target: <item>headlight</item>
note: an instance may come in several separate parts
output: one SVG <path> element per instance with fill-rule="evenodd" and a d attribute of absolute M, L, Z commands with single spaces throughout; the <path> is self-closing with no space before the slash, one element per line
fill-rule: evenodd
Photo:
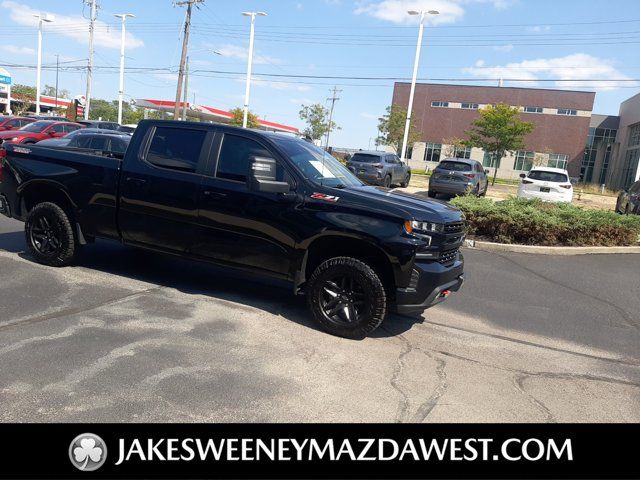
<path fill-rule="evenodd" d="M 410 222 L 411 231 L 416 231 L 420 233 L 442 232 L 444 228 L 443 224 L 439 224 L 430 222 L 414 221 Z"/>

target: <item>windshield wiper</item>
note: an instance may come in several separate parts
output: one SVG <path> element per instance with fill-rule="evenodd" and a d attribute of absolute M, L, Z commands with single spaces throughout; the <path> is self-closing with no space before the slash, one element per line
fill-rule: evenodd
<path fill-rule="evenodd" d="M 342 184 L 338 184 L 334 186 L 333 187 L 333 188 L 342 189 L 346 188 L 346 185 Z"/>

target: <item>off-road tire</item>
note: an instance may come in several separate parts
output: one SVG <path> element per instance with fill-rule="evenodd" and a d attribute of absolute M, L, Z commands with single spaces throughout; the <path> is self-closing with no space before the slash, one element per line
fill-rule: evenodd
<path fill-rule="evenodd" d="M 59 206 L 53 203 L 47 202 L 43 202 L 33 207 L 27 216 L 25 224 L 25 238 L 28 251 L 38 263 L 50 266 L 61 267 L 69 265 L 73 263 L 78 252 L 79 248 L 73 226 L 68 214 Z M 46 253 L 42 247 L 39 248 L 34 235 L 43 236 L 35 233 L 40 231 L 40 227 L 43 217 L 50 226 L 52 233 L 51 237 L 56 237 L 56 245 L 58 245 L 53 251 Z"/>
<path fill-rule="evenodd" d="M 349 257 L 336 257 L 325 261 L 316 268 L 311 277 L 306 288 L 307 302 L 312 315 L 325 331 L 337 336 L 353 339 L 363 339 L 383 322 L 387 311 L 387 297 L 383 283 L 377 273 L 365 263 L 357 259 Z M 323 305 L 323 299 L 326 294 L 325 289 L 333 279 L 344 275 L 352 278 L 363 293 L 363 309 L 359 318 L 351 324 L 340 324 L 330 319 Z"/>
<path fill-rule="evenodd" d="M 428 193 L 428 197 L 431 198 L 436 198 L 437 194 L 437 192 L 429 190 Z"/>
<path fill-rule="evenodd" d="M 405 179 L 401 184 L 400 182 L 400 187 L 404 188 L 408 187 L 408 186 L 410 182 L 411 176 L 409 173 L 405 178 Z"/>

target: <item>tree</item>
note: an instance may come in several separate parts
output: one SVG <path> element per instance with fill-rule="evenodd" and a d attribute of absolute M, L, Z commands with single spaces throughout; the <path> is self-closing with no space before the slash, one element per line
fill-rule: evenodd
<path fill-rule="evenodd" d="M 36 87 L 20 84 L 14 84 L 11 89 L 12 96 L 20 97 L 20 96 L 24 97 L 25 96 L 35 99 L 36 95 Z"/>
<path fill-rule="evenodd" d="M 111 101 L 111 102 L 101 99 L 93 98 L 91 99 L 90 120 L 117 121 L 117 101 Z"/>
<path fill-rule="evenodd" d="M 46 86 L 42 89 L 42 95 L 48 96 L 55 97 L 56 93 L 56 89 L 55 86 L 48 85 L 44 85 Z M 58 98 L 61 98 L 68 99 L 70 94 L 68 90 L 64 89 L 58 89 Z"/>
<path fill-rule="evenodd" d="M 457 137 L 451 137 L 449 138 L 444 138 L 442 141 L 443 147 L 442 151 L 444 158 L 448 158 L 455 157 L 457 152 L 464 149 L 466 145 L 464 140 Z"/>
<path fill-rule="evenodd" d="M 398 155 L 402 155 L 401 151 L 406 121 L 407 110 L 397 105 L 386 107 L 386 113 L 378 119 L 379 121 L 378 127 L 379 135 L 376 140 L 376 145 L 383 144 L 393 147 Z M 409 148 L 420 139 L 420 133 L 416 128 L 412 120 L 410 124 L 408 139 L 408 144 Z"/>
<path fill-rule="evenodd" d="M 329 132 L 340 128 L 333 120 L 329 126 L 329 110 L 317 102 L 316 104 L 310 105 L 303 105 L 299 113 L 299 118 L 307 123 L 307 127 L 303 130 L 303 134 L 315 141 L 319 140 Z"/>
<path fill-rule="evenodd" d="M 479 116 L 472 124 L 472 128 L 466 132 L 468 140 L 464 143 L 468 146 L 481 148 L 495 159 L 492 186 L 495 181 L 500 162 L 505 153 L 525 149 L 524 137 L 533 131 L 535 127 L 533 123 L 522 121 L 519 116 L 519 109 L 503 103 L 499 103 L 495 105 L 489 105 L 479 111 Z"/>
<path fill-rule="evenodd" d="M 239 126 L 243 126 L 244 108 L 238 107 L 229 111 L 233 116 L 229 123 L 232 125 Z M 249 111 L 247 118 L 247 128 L 259 128 L 258 117 L 253 113 Z"/>

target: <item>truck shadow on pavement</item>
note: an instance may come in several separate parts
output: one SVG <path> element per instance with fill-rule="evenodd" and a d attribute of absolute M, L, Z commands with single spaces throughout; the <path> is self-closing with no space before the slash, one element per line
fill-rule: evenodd
<path fill-rule="evenodd" d="M 178 290 L 183 293 L 191 295 L 203 295 L 256 308 L 287 319 L 314 330 L 321 330 L 312 318 L 308 310 L 304 296 L 294 296 L 291 283 L 229 268 L 218 267 L 212 264 L 176 257 L 170 255 L 122 245 L 116 242 L 99 240 L 94 244 L 87 245 L 80 254 L 75 268 L 79 267 Z M 377 338 L 395 336 L 408 330 L 422 319 L 389 314 L 382 328 L 377 329 L 371 336 Z M 35 263 L 30 255 L 25 252 L 24 234 L 20 232 L 0 233 L 0 250 L 16 253 L 22 258 Z"/>

